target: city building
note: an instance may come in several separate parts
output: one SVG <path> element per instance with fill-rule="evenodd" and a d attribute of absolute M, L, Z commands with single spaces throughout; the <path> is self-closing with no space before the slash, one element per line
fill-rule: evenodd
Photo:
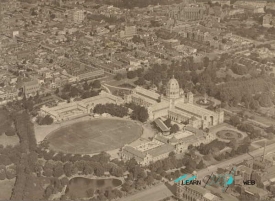
<path fill-rule="evenodd" d="M 38 92 L 39 94 L 40 87 L 39 82 L 36 80 L 33 80 L 24 82 L 23 83 L 22 87 L 23 91 L 24 94 L 27 98 L 31 96 L 35 96 Z"/>
<path fill-rule="evenodd" d="M 244 190 L 243 192 L 247 197 L 252 199 L 253 198 L 259 200 L 263 200 L 268 198 L 269 196 L 268 190 L 267 192 L 266 190 L 256 187 L 258 186 L 253 185 L 243 186 Z"/>
<path fill-rule="evenodd" d="M 131 38 L 135 35 L 137 34 L 137 30 L 136 26 L 125 26 L 125 29 L 124 30 L 120 32 L 120 37 L 123 38 Z"/>
<path fill-rule="evenodd" d="M 241 184 L 239 185 L 243 184 L 243 181 L 250 180 L 252 179 L 252 175 L 253 169 L 244 165 L 240 165 L 239 167 L 238 165 L 235 175 L 236 175 L 235 180 L 235 184 Z"/>
<path fill-rule="evenodd" d="M 156 140 L 152 140 L 154 141 L 147 142 L 140 145 L 136 147 L 129 146 L 127 145 L 123 147 L 121 152 L 120 154 L 122 159 L 127 161 L 133 158 L 141 165 L 145 166 L 148 165 L 153 162 L 164 159 L 168 157 L 170 153 L 174 151 L 174 146 L 170 145 L 171 144 L 166 144 Z"/>
<path fill-rule="evenodd" d="M 75 77 L 76 77 L 77 80 L 86 80 L 99 78 L 104 76 L 104 69 L 96 68 L 94 66 L 90 65 L 77 61 L 73 60 L 74 61 L 65 60 L 62 66 L 62 68 L 66 70 L 67 73 Z"/>
<path fill-rule="evenodd" d="M 267 1 L 237 1 L 232 5 L 235 7 L 242 8 L 246 11 L 252 13 L 265 13 L 264 9 L 267 4 Z"/>
<path fill-rule="evenodd" d="M 174 77 L 168 83 L 166 89 L 166 94 L 165 96 L 149 90 L 145 89 L 141 87 L 137 87 L 133 89 L 131 94 L 125 96 L 125 101 L 129 103 L 132 102 L 138 105 L 145 106 L 148 110 L 150 120 L 154 120 L 160 117 L 164 117 L 165 116 L 178 123 L 187 122 L 191 127 L 204 129 L 213 126 L 223 123 L 224 119 L 224 113 L 221 109 L 216 111 L 211 111 L 193 104 L 193 93 L 189 92 L 185 94 L 182 89 L 180 89 L 178 82 Z"/>
<path fill-rule="evenodd" d="M 69 103 L 64 102 L 59 104 L 59 105 L 53 107 L 43 106 L 40 110 L 39 115 L 42 116 L 50 115 L 54 120 L 55 122 L 59 122 L 75 118 L 89 114 L 97 104 L 101 104 L 112 103 L 120 104 L 124 102 L 121 98 L 105 92 L 101 92 L 100 95 L 93 97 L 81 100 L 82 101 L 77 101 Z"/>
<path fill-rule="evenodd" d="M 120 155 L 122 159 L 126 161 L 134 157 L 138 163 L 142 165 L 148 165 L 151 163 L 168 157 L 171 152 L 179 153 L 183 153 L 187 151 L 189 145 L 198 146 L 202 143 L 207 144 L 216 139 L 215 135 L 211 133 L 206 133 L 201 130 L 197 129 L 187 126 L 183 128 L 183 129 L 176 133 L 170 134 L 169 129 L 164 125 L 160 119 L 155 120 L 158 127 L 160 127 L 162 131 L 162 134 L 158 134 L 150 141 L 141 144 L 135 147 L 128 145 L 123 147 Z"/>
<path fill-rule="evenodd" d="M 179 198 L 184 201 L 193 201 L 197 200 L 204 201 L 221 201 L 221 198 L 220 198 L 213 194 L 208 190 L 207 189 L 197 185 L 181 185 L 180 181 L 176 186 L 177 190 L 176 193 L 178 198 Z M 189 178 L 188 176 L 187 178 Z"/>
<path fill-rule="evenodd" d="M 168 13 L 169 18 L 180 21 L 189 21 L 202 20 L 206 14 L 207 11 L 205 7 L 201 5 L 197 4 L 187 4 L 189 5 L 183 4 L 178 5 L 180 6 L 174 7 L 173 8 L 171 7 L 169 8 Z"/>
<path fill-rule="evenodd" d="M 230 0 L 211 0 L 212 5 L 213 4 L 217 3 L 221 5 L 221 6 L 225 5 L 230 6 Z"/>
<path fill-rule="evenodd" d="M 74 10 L 72 13 L 72 18 L 74 23 L 82 23 L 84 21 L 85 17 L 85 15 L 84 10 Z"/>
<path fill-rule="evenodd" d="M 275 20 L 275 16 L 274 18 L 272 14 L 267 14 L 263 16 L 263 24 L 262 22 L 263 27 L 269 28 L 274 26 Z"/>

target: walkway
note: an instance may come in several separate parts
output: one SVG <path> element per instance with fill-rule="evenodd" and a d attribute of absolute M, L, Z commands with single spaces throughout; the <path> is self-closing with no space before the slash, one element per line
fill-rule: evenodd
<path fill-rule="evenodd" d="M 106 89 L 106 91 L 110 94 L 112 94 L 108 87 L 107 87 L 104 85 L 101 86 L 105 89 Z"/>
<path fill-rule="evenodd" d="M 118 89 L 127 90 L 131 91 L 132 89 L 121 87 L 120 87 L 109 85 L 105 83 L 101 85 L 103 85 L 104 86 L 113 88 Z"/>

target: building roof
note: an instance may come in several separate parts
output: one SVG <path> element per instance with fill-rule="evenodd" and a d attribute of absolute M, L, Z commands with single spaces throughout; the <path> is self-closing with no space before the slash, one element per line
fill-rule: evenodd
<path fill-rule="evenodd" d="M 28 86 L 37 85 L 38 83 L 38 81 L 36 80 L 32 80 L 30 81 L 24 82 L 23 84 L 24 86 Z"/>
<path fill-rule="evenodd" d="M 130 146 L 126 146 L 122 149 L 125 151 L 132 153 L 134 155 L 139 157 L 140 158 L 145 158 L 146 157 L 146 153 L 140 151 Z"/>
<path fill-rule="evenodd" d="M 167 109 L 169 108 L 169 102 L 167 101 L 161 101 L 163 102 L 155 103 L 155 104 L 151 106 L 151 110 L 155 112 L 161 110 L 168 108 Z"/>
<path fill-rule="evenodd" d="M 149 98 L 155 100 L 157 100 L 160 96 L 159 94 L 153 91 L 145 89 L 141 87 L 136 87 L 134 90 L 137 94 L 148 97 Z"/>
<path fill-rule="evenodd" d="M 161 142 L 166 143 L 168 142 L 168 139 L 161 135 L 156 135 L 155 139 Z"/>
<path fill-rule="evenodd" d="M 206 193 L 203 197 L 210 201 L 211 200 L 215 200 L 216 198 L 217 197 L 213 194 L 208 192 L 209 193 Z"/>
<path fill-rule="evenodd" d="M 204 135 L 204 132 L 201 130 L 190 126 L 186 126 L 185 129 L 186 130 L 191 132 L 197 135 Z"/>
<path fill-rule="evenodd" d="M 268 194 L 268 193 L 267 191 L 262 189 L 255 186 L 251 186 L 253 185 L 249 186 L 245 186 L 244 189 L 245 187 L 245 192 L 255 195 L 255 194 L 259 194 L 260 196 L 264 196 Z"/>
<path fill-rule="evenodd" d="M 212 111 L 195 105 L 188 103 L 184 103 L 180 102 L 176 104 L 176 109 L 181 110 L 185 112 L 187 112 L 191 115 L 197 116 L 201 116 L 199 117 L 206 115 L 215 115 L 215 112 Z"/>
<path fill-rule="evenodd" d="M 252 170 L 252 169 L 246 166 L 242 165 L 241 165 L 239 166 L 238 166 L 237 170 L 239 171 L 243 171 L 249 174 L 251 174 Z"/>
<path fill-rule="evenodd" d="M 159 146 L 153 149 L 147 151 L 147 153 L 154 157 L 161 155 L 165 153 L 169 153 L 173 151 L 174 150 L 174 146 L 169 144 L 165 144 L 160 146 Z"/>
<path fill-rule="evenodd" d="M 166 132 L 170 130 L 164 123 L 161 119 L 157 119 L 154 121 L 158 127 L 159 128 L 160 128 L 162 132 Z"/>
<path fill-rule="evenodd" d="M 135 94 L 131 94 L 131 96 L 137 98 L 137 99 L 141 99 L 147 102 L 148 104 L 149 102 L 151 106 L 152 105 L 156 104 L 156 101 L 150 98 L 148 98 L 148 97 L 143 95 L 137 94 L 133 93 Z"/>
<path fill-rule="evenodd" d="M 208 190 L 200 186 L 194 185 L 190 185 L 186 186 L 186 187 L 193 190 L 202 195 L 206 195 L 204 194 L 209 193 Z"/>
<path fill-rule="evenodd" d="M 177 80 L 173 77 L 172 80 L 171 78 L 167 84 L 167 88 L 171 89 L 178 88 L 179 88 L 179 84 Z"/>

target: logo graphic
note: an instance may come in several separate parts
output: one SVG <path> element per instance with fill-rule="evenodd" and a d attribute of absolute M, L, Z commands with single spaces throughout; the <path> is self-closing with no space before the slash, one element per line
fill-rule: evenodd
<path fill-rule="evenodd" d="M 176 183 L 180 182 L 181 180 L 183 185 L 188 183 L 189 182 L 190 182 L 196 179 L 196 176 L 193 176 L 185 180 L 184 180 L 187 176 L 187 174 L 184 175 L 180 177 L 173 181 Z"/>
<path fill-rule="evenodd" d="M 234 175 L 236 168 L 237 167 L 233 167 L 229 173 L 230 174 L 216 174 L 214 175 L 213 173 L 204 177 L 203 182 L 205 183 L 204 188 L 207 186 L 211 186 L 216 185 L 214 186 L 219 186 L 223 187 L 223 192 L 225 192 L 228 188 L 228 187 L 234 183 Z M 173 181 L 176 183 L 183 182 L 180 184 L 185 185 L 197 185 L 201 184 L 201 182 L 200 180 L 196 180 L 195 181 L 196 177 L 195 175 L 188 178 L 186 177 L 189 175 L 185 174 Z"/>
<path fill-rule="evenodd" d="M 212 186 L 214 185 L 219 186 L 223 186 L 223 192 L 225 192 L 228 188 L 229 186 L 233 184 L 234 180 L 234 175 L 236 168 L 237 167 L 233 167 L 229 173 L 230 174 L 221 174 L 213 175 L 213 172 L 210 177 L 208 174 L 205 178 L 207 178 L 207 180 L 204 187 L 208 186 Z"/>

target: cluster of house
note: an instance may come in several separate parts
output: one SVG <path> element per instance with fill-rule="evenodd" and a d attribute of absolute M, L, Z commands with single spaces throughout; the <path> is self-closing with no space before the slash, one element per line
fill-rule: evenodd
<path fill-rule="evenodd" d="M 78 0 L 66 1 L 40 1 L 27 3 L 14 0 L 1 3 L 1 32 L 0 39 L 3 52 L 0 57 L 1 65 L 1 76 L 5 78 L 6 82 L 0 83 L 0 99 L 6 101 L 16 99 L 18 92 L 17 83 L 13 84 L 17 77 L 29 77 L 28 81 L 33 81 L 32 85 L 40 84 L 39 92 L 50 91 L 69 83 L 102 77 L 107 73 L 116 74 L 143 67 L 147 67 L 155 63 L 169 63 L 173 61 L 181 61 L 184 57 L 193 56 L 195 62 L 201 62 L 206 53 L 200 50 L 200 46 L 219 50 L 223 49 L 235 51 L 236 48 L 251 45 L 250 41 L 222 31 L 223 28 L 219 21 L 228 10 L 239 9 L 244 3 L 240 0 L 233 5 L 237 8 L 223 8 L 206 4 L 198 3 L 194 0 L 186 0 L 179 4 L 166 6 L 149 6 L 145 8 L 133 9 L 130 14 L 125 10 L 111 6 L 100 6 L 91 2 L 86 2 Z M 166 40 L 156 36 L 160 33 L 167 35 L 175 34 L 177 38 Z M 245 4 L 262 8 L 262 3 L 253 2 Z M 181 44 L 181 39 L 189 40 L 191 44 Z M 38 88 L 34 86 L 27 96 L 31 95 Z M 222 5 L 228 5 L 227 1 L 218 1 Z M 153 21 L 157 22 L 161 26 L 152 26 Z M 141 40 L 133 41 L 136 36 Z M 28 89 L 23 91 L 28 93 Z"/>

